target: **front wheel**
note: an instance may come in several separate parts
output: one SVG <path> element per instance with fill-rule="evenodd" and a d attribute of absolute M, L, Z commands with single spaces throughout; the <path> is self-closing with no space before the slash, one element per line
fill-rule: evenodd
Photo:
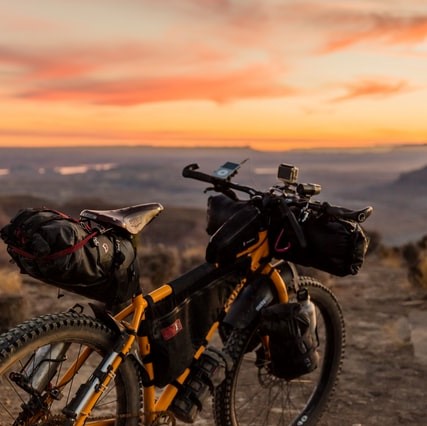
<path fill-rule="evenodd" d="M 67 405 L 78 389 L 88 378 L 102 359 L 111 349 L 116 337 L 112 330 L 94 318 L 72 312 L 43 316 L 26 322 L 0 336 L 0 426 L 13 425 L 65 425 L 67 420 L 62 411 Z M 140 376 L 132 358 L 127 358 L 120 366 L 114 379 L 101 397 L 85 424 L 107 424 L 125 426 L 140 426 L 141 397 Z M 81 366 L 76 366 L 72 363 L 85 352 L 89 355 Z"/>
<path fill-rule="evenodd" d="M 225 380 L 215 392 L 214 403 L 215 422 L 219 426 L 279 426 L 290 425 L 303 426 L 316 424 L 324 411 L 333 392 L 340 371 L 344 347 L 345 330 L 342 312 L 338 302 L 332 292 L 312 277 L 300 277 L 300 286 L 307 289 L 316 308 L 319 362 L 317 369 L 294 380 L 288 380 L 277 378 L 264 366 L 257 362 L 257 350 L 262 345 L 254 346 L 259 339 L 259 322 L 244 330 L 235 330 L 230 334 L 224 349 L 233 358 L 234 363 Z"/>

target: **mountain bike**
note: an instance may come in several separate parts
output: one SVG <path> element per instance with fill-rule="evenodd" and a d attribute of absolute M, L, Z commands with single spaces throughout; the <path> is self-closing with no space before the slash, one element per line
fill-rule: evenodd
<path fill-rule="evenodd" d="M 200 413 L 207 410 L 207 396 L 212 395 L 213 422 L 219 426 L 274 425 L 312 425 L 317 423 L 331 398 L 341 368 L 345 334 L 342 310 L 333 292 L 314 278 L 299 275 L 293 261 L 331 269 L 327 257 L 320 266 L 313 260 L 322 254 L 313 254 L 311 234 L 318 234 L 317 229 L 331 229 L 334 237 L 335 226 L 351 226 L 352 242 L 355 231 L 362 232 L 358 224 L 370 215 L 372 208 L 355 211 L 311 200 L 321 189 L 319 185 L 297 183 L 297 168 L 284 164 L 279 167 L 279 183 L 264 191 L 236 183 L 233 179 L 241 165 L 229 162 L 211 174 L 200 172 L 196 163 L 183 168 L 183 176 L 207 183 L 216 194 L 209 197 L 208 231 L 211 235 L 206 251 L 206 262 L 145 295 L 139 288 L 134 290 L 130 301 L 123 306 L 91 303 L 92 313 L 84 313 L 82 305 L 76 305 L 66 312 L 49 314 L 28 320 L 0 336 L 0 425 L 91 425 L 162 426 L 196 422 Z M 105 229 L 134 241 L 163 208 L 158 202 L 112 210 L 83 210 L 79 219 L 92 229 Z M 93 293 L 85 293 L 84 286 L 74 288 L 74 292 L 97 299 Z M 351 265 L 351 273 L 357 273 L 360 263 Z M 294 364 L 294 355 L 302 361 L 302 366 Z M 310 307 L 307 315 L 302 312 L 303 306 Z M 48 263 L 53 263 L 55 256 L 51 256 Z M 286 317 L 280 312 L 286 307 Z"/>

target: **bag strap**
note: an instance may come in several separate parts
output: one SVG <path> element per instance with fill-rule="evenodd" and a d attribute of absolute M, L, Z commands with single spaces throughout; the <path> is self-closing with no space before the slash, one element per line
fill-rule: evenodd
<path fill-rule="evenodd" d="M 43 261 L 54 260 L 72 253 L 80 249 L 86 245 L 90 240 L 97 236 L 99 232 L 95 231 L 90 234 L 80 241 L 74 245 L 64 249 L 48 255 L 38 257 L 26 251 L 14 246 L 8 246 L 9 250 L 25 258 L 32 260 L 39 260 Z"/>
<path fill-rule="evenodd" d="M 280 242 L 285 230 L 286 229 L 282 228 L 280 233 L 276 240 L 275 244 L 274 249 L 276 252 L 281 253 L 288 251 L 291 247 L 291 243 L 289 241 L 287 245 L 283 247 L 279 247 Z"/>

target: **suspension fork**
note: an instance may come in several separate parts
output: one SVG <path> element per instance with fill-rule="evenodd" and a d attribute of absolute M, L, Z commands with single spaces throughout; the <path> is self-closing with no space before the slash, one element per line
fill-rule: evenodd
<path fill-rule="evenodd" d="M 66 425 L 80 426 L 84 425 L 97 401 L 115 376 L 116 371 L 131 349 L 136 337 L 138 327 L 143 317 L 147 302 L 143 299 L 142 295 L 138 295 L 134 299 L 131 305 L 115 317 L 120 320 L 127 314 L 133 313 L 132 322 L 124 324 L 124 328 L 112 352 L 105 357 L 86 383 L 80 387 L 72 401 L 64 408 L 63 412 L 69 419 Z M 90 354 L 91 350 L 86 348 L 82 355 L 77 359 L 66 373 L 60 383 L 65 384 L 76 371 L 83 364 Z"/>

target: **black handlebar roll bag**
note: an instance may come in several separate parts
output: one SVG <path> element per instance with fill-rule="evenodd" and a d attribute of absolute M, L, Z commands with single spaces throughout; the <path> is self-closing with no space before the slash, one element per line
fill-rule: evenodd
<path fill-rule="evenodd" d="M 130 239 L 111 230 L 104 233 L 99 229 L 92 229 L 86 223 L 82 223 L 63 213 L 54 210 L 42 208 L 28 208 L 19 211 L 9 224 L 0 230 L 0 235 L 6 244 L 8 252 L 23 274 L 27 274 L 44 282 L 68 291 L 111 305 L 119 304 L 128 300 L 139 291 L 139 280 L 135 249 Z"/>
<path fill-rule="evenodd" d="M 306 221 L 300 223 L 306 241 L 306 247 L 301 247 L 290 224 L 277 220 L 273 221 L 270 231 L 270 244 L 275 257 L 290 261 L 294 263 L 315 268 L 339 276 L 354 275 L 358 273 L 364 261 L 369 242 L 369 238 L 360 224 L 354 221 L 332 217 L 325 214 L 318 216 L 311 215 Z"/>

